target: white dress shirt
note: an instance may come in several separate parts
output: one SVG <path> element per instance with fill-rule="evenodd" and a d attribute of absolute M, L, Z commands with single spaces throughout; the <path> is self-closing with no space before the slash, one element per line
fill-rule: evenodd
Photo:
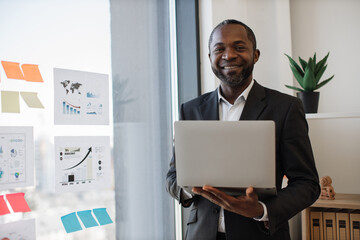
<path fill-rule="evenodd" d="M 239 121 L 249 93 L 251 89 L 254 84 L 254 80 L 253 79 L 249 85 L 235 101 L 234 104 L 229 103 L 221 94 L 220 87 L 220 85 L 218 89 L 218 95 L 219 101 L 218 99 L 219 107 L 219 120 L 222 121 Z M 224 210 L 225 209 L 221 208 L 219 218 L 218 227 L 218 231 L 221 232 L 225 232 L 225 227 Z M 264 210 L 264 215 L 260 218 L 254 218 L 255 220 L 260 221 L 268 221 L 267 209 L 265 204 L 260 201 L 259 201 L 262 206 L 263 206 Z"/>

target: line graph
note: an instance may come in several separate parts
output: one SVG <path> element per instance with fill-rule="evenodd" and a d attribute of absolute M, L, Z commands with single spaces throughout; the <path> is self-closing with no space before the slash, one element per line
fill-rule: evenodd
<path fill-rule="evenodd" d="M 93 136 L 81 137 L 59 137 L 55 137 L 56 160 L 55 164 L 56 172 L 56 181 L 55 190 L 58 192 L 63 192 L 92 189 L 98 187 L 100 188 L 108 184 L 105 180 L 109 178 L 110 169 L 109 165 L 110 155 L 109 137 L 97 137 Z"/>

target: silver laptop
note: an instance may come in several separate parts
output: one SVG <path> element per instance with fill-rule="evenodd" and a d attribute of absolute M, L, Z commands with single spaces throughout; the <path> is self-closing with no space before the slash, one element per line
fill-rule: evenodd
<path fill-rule="evenodd" d="M 244 194 L 247 187 L 253 186 L 257 194 L 262 197 L 276 195 L 275 174 L 275 123 L 272 121 L 176 121 L 174 125 L 175 131 L 175 153 L 178 185 L 191 192 L 191 187 L 198 186 L 208 185 L 219 188 L 231 195 L 239 195 Z"/>

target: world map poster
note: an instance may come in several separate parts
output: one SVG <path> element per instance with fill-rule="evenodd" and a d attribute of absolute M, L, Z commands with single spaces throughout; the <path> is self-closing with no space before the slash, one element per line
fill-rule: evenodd
<path fill-rule="evenodd" d="M 60 125 L 109 125 L 109 79 L 107 74 L 96 73 L 66 69 L 54 68 L 54 123 Z"/>

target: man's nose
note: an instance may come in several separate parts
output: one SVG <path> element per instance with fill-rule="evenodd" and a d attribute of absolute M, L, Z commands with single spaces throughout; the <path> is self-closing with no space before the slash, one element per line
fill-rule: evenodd
<path fill-rule="evenodd" d="M 229 60 L 234 59 L 232 58 L 236 58 L 236 54 L 233 49 L 229 48 L 226 48 L 224 52 L 223 51 L 222 59 Z"/>

